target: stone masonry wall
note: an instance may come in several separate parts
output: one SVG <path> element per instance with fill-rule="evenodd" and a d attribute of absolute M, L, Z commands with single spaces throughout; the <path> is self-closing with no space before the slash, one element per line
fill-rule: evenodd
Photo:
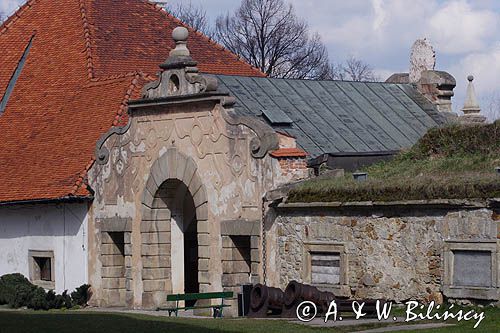
<path fill-rule="evenodd" d="M 270 274 L 270 283 L 285 288 L 289 281 L 294 280 L 307 282 L 307 243 L 325 243 L 340 244 L 344 246 L 347 260 L 347 279 L 348 291 L 346 296 L 360 298 L 381 298 L 402 301 L 412 298 L 424 301 L 442 301 L 442 283 L 444 276 L 443 256 L 445 240 L 459 240 L 496 241 L 500 234 L 500 219 L 498 213 L 490 209 L 442 209 L 421 207 L 389 208 L 379 209 L 362 207 L 342 208 L 294 208 L 278 208 L 270 230 L 268 250 L 272 253 L 268 267 L 276 267 Z"/>

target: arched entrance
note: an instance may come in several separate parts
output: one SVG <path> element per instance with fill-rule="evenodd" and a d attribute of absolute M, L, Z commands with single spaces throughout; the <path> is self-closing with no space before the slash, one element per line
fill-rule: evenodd
<path fill-rule="evenodd" d="M 168 209 L 171 215 L 170 224 L 171 268 L 172 293 L 195 293 L 199 292 L 198 277 L 198 251 L 197 228 L 196 212 L 193 198 L 187 186 L 181 181 L 177 179 L 170 179 L 162 183 L 157 191 L 153 203 L 153 209 Z"/>
<path fill-rule="evenodd" d="M 209 249 L 208 213 L 205 189 L 197 173 L 197 168 L 194 160 L 179 153 L 176 148 L 169 148 L 153 165 L 143 193 L 141 231 L 141 252 L 143 289 L 142 302 L 144 308 L 153 308 L 165 304 L 167 293 L 181 293 L 204 292 L 208 290 L 208 271 Z"/>

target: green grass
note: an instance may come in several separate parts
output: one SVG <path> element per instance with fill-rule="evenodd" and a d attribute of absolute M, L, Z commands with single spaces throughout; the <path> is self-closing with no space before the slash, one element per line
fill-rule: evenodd
<path fill-rule="evenodd" d="M 195 319 L 159 317 L 135 314 L 83 312 L 79 311 L 62 311 L 58 310 L 49 312 L 37 311 L 0 311 L 0 333 L 51 333 L 55 332 L 62 333 L 91 333 L 95 332 L 104 333 L 155 333 L 160 332 L 165 333 L 169 332 L 176 333 L 243 333 L 250 332 L 273 333 L 284 332 L 303 333 L 332 331 L 332 329 L 324 328 L 314 328 L 281 320 L 243 319 Z M 389 326 L 386 324 L 365 324 L 367 325 L 356 326 L 356 330 L 368 329 Z M 352 327 L 342 327 L 334 330 L 340 333 L 353 331 Z"/>
<path fill-rule="evenodd" d="M 368 173 L 368 180 L 363 182 L 354 181 L 351 173 L 341 178 L 324 178 L 308 180 L 290 191 L 288 202 L 369 201 L 381 201 L 449 199 L 484 198 L 500 197 L 500 177 L 495 171 L 495 167 L 500 167 L 500 121 L 493 124 L 481 126 L 451 126 L 431 130 L 411 149 L 396 156 L 393 160 L 376 164 L 361 170 Z"/>
<path fill-rule="evenodd" d="M 452 323 L 456 324 L 455 326 L 446 328 L 442 328 L 421 330 L 412 330 L 400 331 L 403 332 L 408 332 L 431 333 L 464 333 L 468 332 L 495 333 L 500 332 L 500 308 L 496 307 L 488 307 L 483 309 L 477 308 L 473 308 L 477 311 L 484 311 L 485 315 L 485 319 L 484 319 L 475 330 L 473 327 L 475 324 L 474 320 L 466 322 L 462 321 L 463 322 L 450 321 L 445 323 Z M 463 310 L 467 310 L 471 308 L 467 308 Z"/>
<path fill-rule="evenodd" d="M 157 317 L 139 314 L 90 312 L 84 311 L 62 311 L 58 310 L 49 312 L 39 311 L 0 311 L 0 333 L 50 333 L 54 332 L 89 333 L 95 332 L 118 333 L 153 333 L 160 332 L 191 333 L 235 333 L 258 332 L 266 333 L 289 332 L 299 333 L 314 332 L 350 332 L 388 326 L 387 324 L 369 324 L 346 327 L 324 328 L 314 328 L 288 322 L 284 320 L 226 319 L 196 319 Z M 485 310 L 486 318 L 475 332 L 498 332 L 500 328 L 500 309 L 490 307 Z M 457 326 L 428 330 L 416 330 L 410 332 L 473 332 L 474 322 L 455 322 Z"/>
<path fill-rule="evenodd" d="M 190 333 L 235 333 L 258 332 L 266 333 L 289 332 L 299 333 L 314 332 L 336 332 L 340 333 L 356 331 L 389 326 L 385 324 L 366 324 L 353 327 L 317 328 L 296 324 L 283 320 L 239 319 L 195 319 L 158 317 L 139 314 L 111 313 L 80 311 L 55 311 L 0 311 L 0 333 L 50 333 L 54 332 L 89 333 L 95 332 L 118 333 L 154 333 L 159 332 Z M 489 307 L 484 310 L 486 316 L 476 332 L 498 332 L 500 328 L 500 308 Z M 473 322 L 459 322 L 456 326 L 429 330 L 415 330 L 415 332 L 472 332 Z"/>

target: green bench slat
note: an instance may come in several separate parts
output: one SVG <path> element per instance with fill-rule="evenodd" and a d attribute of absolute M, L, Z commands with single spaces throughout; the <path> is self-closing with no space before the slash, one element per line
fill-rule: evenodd
<path fill-rule="evenodd" d="M 216 308 L 229 307 L 231 306 L 226 304 L 222 305 L 223 304 L 219 305 L 201 306 L 184 307 L 174 308 L 176 307 L 170 308 L 159 308 L 158 310 L 166 311 L 185 310 L 199 309 Z"/>
<path fill-rule="evenodd" d="M 234 293 L 232 292 L 212 292 L 210 293 L 202 293 L 180 294 L 176 294 L 168 295 L 167 297 L 167 301 L 183 301 L 208 299 L 225 298 L 232 298 Z"/>

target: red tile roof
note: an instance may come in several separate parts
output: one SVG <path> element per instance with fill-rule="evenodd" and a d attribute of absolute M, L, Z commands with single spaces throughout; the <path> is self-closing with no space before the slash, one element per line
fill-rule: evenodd
<path fill-rule="evenodd" d="M 284 158 L 299 157 L 303 158 L 308 156 L 307 152 L 301 149 L 297 148 L 280 148 L 280 149 L 270 152 L 270 156 L 277 158 Z"/>
<path fill-rule="evenodd" d="M 173 44 L 171 37 L 171 30 L 182 23 L 145 0 L 30 0 L 0 27 L 0 98 L 4 96 L 8 84 L 31 37 L 35 37 L 24 67 L 12 93 L 4 113 L 0 115 L 0 202 L 6 202 L 53 199 L 91 195 L 84 184 L 86 173 L 93 163 L 95 143 L 111 126 L 126 123 L 126 103 L 129 99 L 138 97 L 142 85 L 159 70 L 158 65 L 166 59 Z M 200 34 L 191 30 L 189 46 L 194 59 L 198 61 L 200 70 L 209 73 L 252 76 L 263 76 L 260 72 Z"/>

